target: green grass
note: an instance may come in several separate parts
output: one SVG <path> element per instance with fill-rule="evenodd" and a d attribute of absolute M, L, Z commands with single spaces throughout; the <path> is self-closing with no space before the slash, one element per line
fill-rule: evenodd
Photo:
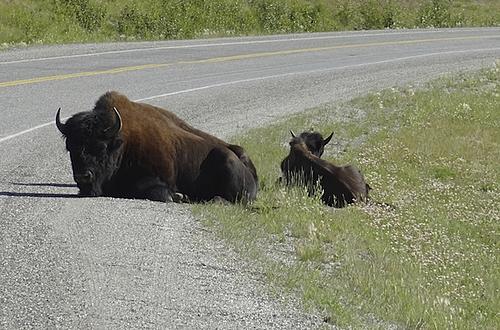
<path fill-rule="evenodd" d="M 195 206 L 195 211 L 226 240 L 230 242 L 245 255 L 263 266 L 273 287 L 277 290 L 287 290 L 301 296 L 306 306 L 319 310 L 330 323 L 357 328 L 385 328 L 392 324 L 410 328 L 457 329 L 497 329 L 499 325 L 500 295 L 499 234 L 500 210 L 500 71 L 496 68 L 436 80 L 420 90 L 410 87 L 385 90 L 356 100 L 337 108 L 328 107 L 316 109 L 271 126 L 251 131 L 235 140 L 246 148 L 256 164 L 261 180 L 261 189 L 257 201 L 250 207 L 211 204 Z M 373 200 L 392 204 L 394 209 L 377 205 L 355 205 L 340 210 L 322 206 L 319 197 L 309 199 L 305 190 L 298 188 L 288 189 L 276 184 L 281 159 L 288 153 L 289 128 L 296 132 L 313 128 L 325 134 L 335 131 L 333 142 L 325 152 L 325 157 L 339 164 L 353 163 L 360 167 L 371 187 Z"/>
<path fill-rule="evenodd" d="M 427 0 L 407 1 L 385 0 L 189 0 L 185 1 L 171 0 L 37 0 L 2 0 L 0 4 L 0 45 L 5 48 L 12 45 L 125 40 L 154 40 L 279 33 L 395 28 L 475 26 L 498 26 L 500 19 L 500 2 L 492 0 L 475 1 Z"/>

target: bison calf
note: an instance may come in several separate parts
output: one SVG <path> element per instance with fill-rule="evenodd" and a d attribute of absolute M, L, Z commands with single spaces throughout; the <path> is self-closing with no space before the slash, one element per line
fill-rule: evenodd
<path fill-rule="evenodd" d="M 316 132 L 302 132 L 298 136 L 304 143 L 309 151 L 314 155 L 318 157 L 321 157 L 324 151 L 324 147 L 330 142 L 333 136 L 333 131 L 325 140 L 320 133 Z M 294 132 L 291 130 L 289 131 L 294 139 L 296 136 Z"/>
<path fill-rule="evenodd" d="M 367 201 L 369 187 L 366 183 L 360 171 L 355 167 L 351 165 L 345 166 L 337 166 L 318 157 L 322 154 L 322 150 L 318 153 L 319 148 L 313 148 L 305 142 L 311 133 L 303 133 L 298 136 L 292 133 L 292 138 L 290 142 L 290 153 L 281 163 L 281 168 L 285 183 L 286 185 L 297 184 L 302 184 L 306 186 L 310 194 L 316 193 L 315 192 L 318 181 L 323 191 L 322 201 L 329 206 L 342 207 L 348 204 L 358 201 Z M 332 138 L 330 134 L 328 141 Z"/>

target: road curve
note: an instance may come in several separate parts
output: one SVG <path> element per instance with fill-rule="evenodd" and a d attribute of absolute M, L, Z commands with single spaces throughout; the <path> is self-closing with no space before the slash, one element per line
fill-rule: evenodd
<path fill-rule="evenodd" d="M 131 98 L 168 108 L 195 126 L 225 139 L 246 129 L 282 119 L 287 115 L 320 105 L 334 103 L 380 88 L 425 81 L 442 74 L 488 66 L 500 57 L 500 28 L 411 30 L 329 33 L 182 41 L 71 45 L 27 48 L 0 52 L 0 328 L 14 329 L 38 327 L 47 328 L 313 328 L 322 325 L 321 315 L 303 312 L 296 301 L 268 292 L 262 272 L 243 261 L 190 214 L 189 206 L 107 198 L 77 198 L 69 161 L 62 140 L 52 122 L 57 108 L 62 107 L 64 116 L 91 109 L 96 99 L 107 90 L 118 90 Z"/>

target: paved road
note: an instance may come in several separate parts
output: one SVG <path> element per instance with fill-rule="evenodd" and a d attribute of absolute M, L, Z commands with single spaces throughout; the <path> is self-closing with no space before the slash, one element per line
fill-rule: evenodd
<path fill-rule="evenodd" d="M 72 181 L 69 160 L 60 137 L 52 122 L 57 108 L 62 107 L 64 116 L 92 108 L 94 102 L 105 91 L 118 90 L 131 98 L 168 108 L 195 126 L 225 138 L 249 128 L 265 124 L 318 105 L 334 103 L 383 87 L 422 82 L 445 73 L 490 66 L 500 55 L 500 28 L 480 29 L 385 31 L 309 34 L 205 40 L 38 47 L 0 52 L 0 328 L 16 329 L 25 327 L 104 328 L 309 328 L 321 325 L 321 315 L 304 313 L 294 300 L 273 295 L 265 288 L 262 273 L 239 258 L 190 214 L 189 206 L 107 198 L 76 198 L 77 189 Z"/>

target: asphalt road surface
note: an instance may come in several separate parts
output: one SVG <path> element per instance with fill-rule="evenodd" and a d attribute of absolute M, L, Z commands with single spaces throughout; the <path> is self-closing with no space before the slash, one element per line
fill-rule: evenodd
<path fill-rule="evenodd" d="M 416 84 L 447 73 L 490 66 L 500 57 L 500 28 L 478 29 L 370 31 L 182 41 L 72 45 L 27 48 L 0 52 L 0 328 L 222 328 L 315 328 L 323 324 L 320 312 L 305 312 L 293 298 L 270 293 L 260 270 L 239 258 L 233 251 L 191 215 L 189 206 L 145 201 L 104 198 L 78 198 L 65 145 L 53 123 L 56 110 L 61 106 L 64 117 L 91 108 L 98 97 L 108 90 L 116 90 L 132 98 L 170 109 L 196 127 L 226 139 L 239 132 L 274 121 L 318 105 L 333 104 L 370 91 L 397 85 Z"/>

